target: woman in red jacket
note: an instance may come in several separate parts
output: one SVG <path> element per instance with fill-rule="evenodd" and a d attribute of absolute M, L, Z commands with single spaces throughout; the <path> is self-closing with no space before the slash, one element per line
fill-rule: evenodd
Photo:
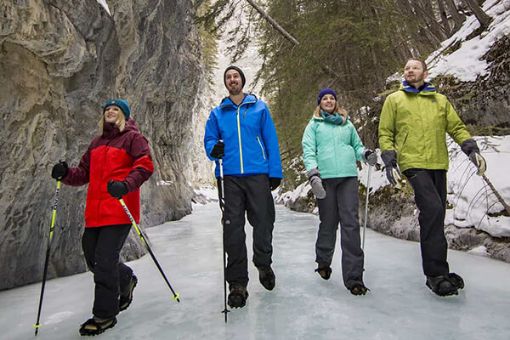
<path fill-rule="evenodd" d="M 82 246 L 88 267 L 93 272 L 95 285 L 95 294 L 92 317 L 80 326 L 80 335 L 96 335 L 116 325 L 116 314 L 128 307 L 132 299 L 133 290 L 137 283 L 137 279 L 131 268 L 118 261 L 120 251 L 129 233 L 131 224 L 118 199 L 122 197 L 138 224 L 140 216 L 140 187 L 153 173 L 153 165 L 147 140 L 139 131 L 133 119 L 130 119 L 130 109 L 127 101 L 122 99 L 107 100 L 103 106 L 103 116 L 100 122 L 101 134 L 93 139 L 87 151 L 82 157 L 78 167 L 69 168 L 65 162 L 60 162 L 53 167 L 52 177 L 68 185 L 77 186 L 89 183 L 85 213 L 85 229 L 82 239 Z"/>

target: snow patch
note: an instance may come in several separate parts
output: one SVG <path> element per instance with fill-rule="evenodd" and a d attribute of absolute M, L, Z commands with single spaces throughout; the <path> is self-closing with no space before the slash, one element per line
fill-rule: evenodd
<path fill-rule="evenodd" d="M 111 16 L 111 11 L 110 13 L 109 7 L 106 1 L 107 0 L 97 0 L 97 1 L 105 10 L 108 14 L 109 15 Z"/>
<path fill-rule="evenodd" d="M 488 252 L 486 247 L 482 245 L 474 248 L 468 251 L 468 253 L 475 255 L 484 256 L 489 256 Z"/>
<path fill-rule="evenodd" d="M 510 0 L 487 0 L 483 6 L 484 10 L 493 20 L 488 29 L 479 36 L 466 40 L 468 36 L 481 26 L 474 15 L 467 17 L 461 29 L 442 43 L 440 48 L 429 56 L 426 61 L 429 66 L 429 77 L 433 78 L 441 74 L 452 75 L 462 81 L 474 81 L 480 76 L 486 76 L 488 65 L 486 61 L 482 59 L 494 43 L 503 36 L 510 33 Z M 456 44 L 460 44 L 460 48 L 449 54 L 442 54 L 449 48 Z"/>

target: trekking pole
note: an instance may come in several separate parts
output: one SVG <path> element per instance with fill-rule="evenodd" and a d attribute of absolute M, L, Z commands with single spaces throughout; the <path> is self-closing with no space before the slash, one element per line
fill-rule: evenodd
<path fill-rule="evenodd" d="M 220 207 L 222 211 L 222 220 L 221 218 L 222 223 L 223 235 L 222 239 L 223 255 L 223 270 L 224 292 L 224 310 L 221 312 L 224 313 L 225 319 L 225 323 L 227 323 L 227 313 L 230 312 L 227 307 L 226 280 L 226 254 L 224 240 L 225 236 L 224 219 L 224 186 L 223 167 L 223 163 L 221 158 L 219 159 L 220 179 Z"/>
<path fill-rule="evenodd" d="M 43 276 L 39 302 L 37 318 L 36 322 L 33 326 L 35 329 L 35 336 L 38 336 L 38 331 L 40 327 L 40 318 L 42 307 L 43 298 L 46 280 L 47 274 L 48 264 L 50 253 L 51 246 L 54 230 L 56 218 L 56 212 L 58 204 L 58 196 L 61 186 L 61 181 L 57 179 L 57 185 L 55 193 L 55 198 L 54 203 L 52 207 L 52 214 L 50 227 L 49 232 L 49 237 L 48 244 L 46 252 L 44 267 L 43 272 Z"/>
<path fill-rule="evenodd" d="M 366 188 L 366 196 L 365 203 L 364 222 L 363 229 L 362 246 L 362 250 L 364 250 L 365 240 L 366 229 L 368 218 L 368 212 L 369 194 L 369 190 L 370 178 L 372 166 L 370 164 L 369 166 L 367 175 Z"/>
<path fill-rule="evenodd" d="M 147 249 L 149 253 L 169 288 L 173 294 L 173 299 L 180 303 L 180 298 L 179 294 L 175 292 L 165 274 L 146 240 L 146 237 L 141 229 L 139 228 L 130 212 L 123 199 L 119 197 L 119 201 L 130 220 L 136 232 Z"/>

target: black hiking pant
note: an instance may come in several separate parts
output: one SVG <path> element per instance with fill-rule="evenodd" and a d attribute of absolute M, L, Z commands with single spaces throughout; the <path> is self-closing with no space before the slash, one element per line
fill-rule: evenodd
<path fill-rule="evenodd" d="M 444 231 L 444 223 L 446 207 L 447 181 L 446 170 L 409 169 L 404 172 L 414 190 L 416 204 L 419 210 L 420 240 L 423 270 L 425 275 L 434 277 L 449 274 L 449 267 L 447 261 L 447 250 L 448 246 Z"/>
<path fill-rule="evenodd" d="M 95 288 L 95 292 L 93 308 L 93 315 L 100 318 L 111 318 L 119 313 L 119 293 L 125 291 L 131 280 L 133 273 L 132 269 L 124 264 L 119 262 L 120 252 L 125 241 L 130 231 L 131 225 L 116 225 L 100 227 L 86 228 L 82 238 L 82 246 L 88 268 L 90 269 L 94 276 Z"/>
<path fill-rule="evenodd" d="M 275 218 L 275 210 L 273 198 L 271 194 L 268 175 L 252 175 L 250 176 L 224 176 L 224 206 L 223 210 L 224 242 L 227 258 L 226 279 L 229 284 L 237 283 L 246 286 L 248 282 L 247 257 L 245 226 L 245 214 L 253 229 L 253 262 L 256 267 L 272 265 L 272 234 Z M 218 178 L 218 186 L 221 198 L 221 182 Z"/>
<path fill-rule="evenodd" d="M 323 179 L 322 182 L 327 196 L 323 199 L 317 199 L 318 203 L 320 222 L 316 245 L 316 261 L 319 266 L 330 266 L 334 253 L 336 241 L 338 225 L 340 223 L 340 231 L 342 255 L 342 273 L 344 284 L 347 288 L 351 288 L 354 283 L 362 282 L 364 259 L 364 254 L 361 248 L 360 231 L 358 216 L 359 197 L 358 196 L 358 182 L 356 177 L 339 178 Z"/>

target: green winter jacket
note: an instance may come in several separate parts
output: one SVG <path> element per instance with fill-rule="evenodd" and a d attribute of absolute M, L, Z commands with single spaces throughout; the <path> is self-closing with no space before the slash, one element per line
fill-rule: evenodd
<path fill-rule="evenodd" d="M 356 165 L 356 160 L 363 160 L 363 155 L 364 147 L 352 123 L 348 119 L 343 125 L 335 125 L 330 123 L 326 123 L 322 117 L 319 118 L 314 116 L 310 121 L 306 128 L 302 139 L 303 155 L 305 167 L 307 171 L 318 168 L 321 178 L 357 177 L 358 172 Z"/>
<path fill-rule="evenodd" d="M 434 86 L 428 85 L 421 91 L 408 87 L 401 86 L 400 90 L 389 95 L 386 99 L 381 112 L 379 127 L 379 143 L 381 151 L 392 150 L 397 151 L 397 159 L 401 171 L 412 168 L 448 170 L 448 152 L 446 142 L 446 132 L 452 137 L 456 143 L 460 144 L 471 137 L 464 124 L 460 119 L 454 108 L 445 96 L 436 92 Z"/>

